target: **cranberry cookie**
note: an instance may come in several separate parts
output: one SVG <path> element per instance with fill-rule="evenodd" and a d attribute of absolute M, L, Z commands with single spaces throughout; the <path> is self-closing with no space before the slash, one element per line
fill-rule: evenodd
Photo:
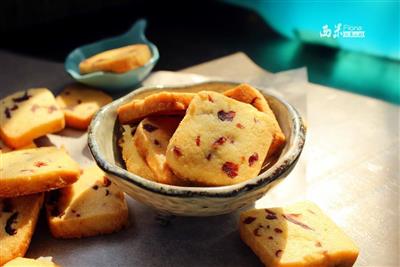
<path fill-rule="evenodd" d="M 136 44 L 105 51 L 95 55 L 89 58 L 82 61 L 79 65 L 80 73 L 85 74 L 98 71 L 110 72 L 119 73 L 123 73 L 133 69 L 135 69 L 144 65 L 150 60 L 151 56 L 151 52 L 148 46 L 144 44 Z"/>
<path fill-rule="evenodd" d="M 128 125 L 123 125 L 123 130 L 122 137 L 119 141 L 119 146 L 121 147 L 122 157 L 125 162 L 126 168 L 128 171 L 133 173 L 144 178 L 155 181 L 156 178 L 152 171 L 147 164 L 145 160 L 139 153 L 135 144 L 136 137 L 134 136 L 134 132 L 135 128 Z"/>
<path fill-rule="evenodd" d="M 273 112 L 269 106 L 264 96 L 256 89 L 247 84 L 242 84 L 234 88 L 226 91 L 225 90 L 224 95 L 245 103 L 251 104 L 255 107 L 260 111 L 265 112 L 270 118 L 273 128 L 272 127 L 273 135 L 273 140 L 267 155 L 267 157 L 271 156 L 281 151 L 282 148 L 285 144 L 285 137 Z"/>
<path fill-rule="evenodd" d="M 255 209 L 244 212 L 240 215 L 240 220 L 239 225 L 241 238 L 257 255 L 264 264 L 271 267 L 290 266 L 308 267 L 317 266 L 338 266 L 349 267 L 353 265 L 357 258 L 358 254 L 358 249 L 352 240 L 329 218 L 314 204 L 308 201 L 306 202 L 300 202 L 287 207 L 279 208 Z"/>
<path fill-rule="evenodd" d="M 135 135 L 135 144 L 139 153 L 146 161 L 152 171 L 158 182 L 169 184 L 175 184 L 179 181 L 171 171 L 166 161 L 166 153 L 167 147 L 171 138 L 179 124 L 182 118 L 181 117 L 165 116 L 160 116 L 156 117 L 150 117 L 141 121 L 136 130 Z"/>
<path fill-rule="evenodd" d="M 57 105 L 53 95 L 47 88 L 37 88 L 15 93 L 5 98 L 0 101 L 0 137 L 9 147 L 18 148 L 31 144 L 34 139 L 44 135 L 62 130 L 65 124 L 64 114 Z"/>
<path fill-rule="evenodd" d="M 66 125 L 70 127 L 82 130 L 86 130 L 88 127 L 95 112 L 105 105 L 112 101 L 112 97 L 99 90 L 94 89 L 81 85 L 75 84 L 67 87 L 56 97 L 56 101 L 59 107 L 63 110 L 65 117 Z"/>
<path fill-rule="evenodd" d="M 135 99 L 123 105 L 118 108 L 118 115 L 119 121 L 123 124 L 134 122 L 137 122 L 144 118 L 148 116 L 155 115 L 182 114 L 185 114 L 186 110 L 195 95 L 196 94 L 190 93 L 161 92 L 159 93 L 153 94 L 142 99 Z"/>
<path fill-rule="evenodd" d="M 80 172 L 79 165 L 67 154 L 65 150 L 54 147 L 43 147 L 14 151 L 0 154 L 0 184 L 0 197 L 11 197 L 42 192 L 66 186 L 74 182 L 78 179 Z"/>
<path fill-rule="evenodd" d="M 176 175 L 182 179 L 187 180 L 203 185 L 217 186 L 235 184 L 258 175 L 273 138 L 273 124 L 267 114 L 259 111 L 252 106 L 211 91 L 202 91 L 195 96 L 189 106 L 185 116 L 170 141 L 167 150 L 167 163 Z"/>
<path fill-rule="evenodd" d="M 49 192 L 46 202 L 46 211 L 48 223 L 53 236 L 59 238 L 77 238 L 109 233 L 117 231 L 128 225 L 128 207 L 123 192 L 119 191 L 115 185 L 106 177 L 103 171 L 96 166 L 92 166 L 83 170 L 83 172 L 79 180 L 71 186 Z"/>
<path fill-rule="evenodd" d="M 29 246 L 37 221 L 43 201 L 43 194 L 33 194 L 35 195 L 24 196 L 13 198 L 0 198 L 0 227 L 1 225 L 0 234 L 0 266 L 17 257 L 24 256 Z"/>

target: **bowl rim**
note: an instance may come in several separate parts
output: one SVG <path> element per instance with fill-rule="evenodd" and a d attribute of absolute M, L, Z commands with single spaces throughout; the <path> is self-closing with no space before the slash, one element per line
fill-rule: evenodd
<path fill-rule="evenodd" d="M 236 184 L 223 186 L 209 187 L 187 187 L 164 184 L 153 181 L 143 178 L 120 167 L 106 160 L 101 153 L 94 133 L 101 123 L 103 114 L 109 112 L 113 112 L 112 108 L 117 107 L 123 102 L 134 97 L 136 95 L 146 91 L 155 90 L 180 89 L 197 86 L 204 84 L 217 83 L 237 85 L 241 83 L 228 81 L 216 81 L 212 80 L 210 81 L 174 86 L 162 86 L 164 85 L 142 87 L 133 91 L 127 95 L 123 96 L 104 106 L 95 113 L 88 130 L 88 146 L 91 153 L 98 166 L 104 171 L 125 181 L 133 184 L 147 191 L 167 196 L 182 197 L 234 197 L 267 185 L 276 180 L 296 163 L 301 154 L 305 142 L 306 130 L 302 119 L 299 113 L 294 107 L 281 97 L 273 92 L 259 86 L 254 87 L 258 89 L 265 95 L 273 97 L 286 107 L 288 111 L 293 124 L 291 130 L 292 142 L 287 150 L 269 169 L 255 177 Z"/>

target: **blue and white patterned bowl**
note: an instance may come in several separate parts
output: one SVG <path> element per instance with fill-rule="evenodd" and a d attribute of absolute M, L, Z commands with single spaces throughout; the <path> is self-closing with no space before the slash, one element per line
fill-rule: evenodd
<path fill-rule="evenodd" d="M 287 139 L 287 142 L 279 158 L 274 164 L 263 171 L 256 177 L 234 185 L 214 187 L 182 187 L 163 184 L 151 181 L 129 172 L 123 168 L 124 164 L 120 156 L 117 140 L 119 125 L 117 118 L 117 107 L 134 99 L 139 99 L 156 92 L 164 91 L 187 92 L 195 92 L 203 90 L 224 91 L 237 85 L 236 83 L 224 82 L 207 82 L 188 86 L 170 87 L 158 86 L 138 89 L 123 97 L 116 100 L 100 109 L 95 115 L 89 128 L 88 141 L 90 150 L 99 167 L 103 169 L 117 186 L 135 199 L 155 209 L 161 213 L 184 216 L 208 216 L 229 213 L 242 207 L 253 203 L 264 195 L 269 189 L 288 175 L 296 164 L 304 145 L 306 131 L 299 113 L 286 101 L 270 92 L 261 90 L 272 108 Z"/>
<path fill-rule="evenodd" d="M 151 71 L 159 59 L 159 53 L 157 47 L 145 37 L 144 32 L 147 24 L 146 20 L 142 19 L 134 24 L 127 32 L 121 35 L 103 40 L 90 44 L 82 46 L 72 51 L 67 57 L 65 63 L 65 70 L 78 82 L 103 89 L 107 91 L 117 91 L 132 88 L 143 80 Z M 124 73 L 118 73 L 104 72 L 100 71 L 86 74 L 80 74 L 79 67 L 79 63 L 89 57 L 108 50 L 138 43 L 147 44 L 151 50 L 152 58 L 143 66 Z"/>

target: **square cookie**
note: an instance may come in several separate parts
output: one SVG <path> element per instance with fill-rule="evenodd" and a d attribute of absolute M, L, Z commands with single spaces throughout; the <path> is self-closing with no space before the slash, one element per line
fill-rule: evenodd
<path fill-rule="evenodd" d="M 255 209 L 243 212 L 240 216 L 239 228 L 241 238 L 254 252 L 266 266 L 273 267 L 295 266 L 302 267 L 327 266 L 334 266 L 349 267 L 353 265 L 357 258 L 358 254 L 358 249 L 352 240 L 328 217 L 321 211 L 317 205 L 308 201 L 304 201 L 285 207 L 279 208 Z"/>
<path fill-rule="evenodd" d="M 80 166 L 69 156 L 65 150 L 54 147 L 43 147 L 14 151 L 0 154 L 0 160 L 2 163 L 0 167 L 0 197 L 11 197 L 42 192 L 66 186 L 74 182 L 78 179 L 80 172 Z"/>
<path fill-rule="evenodd" d="M 24 256 L 29 246 L 37 221 L 43 201 L 43 194 L 36 194 L 32 195 L 24 196 L 13 198 L 0 198 L 0 256 L 0 266 L 17 257 Z"/>
<path fill-rule="evenodd" d="M 57 105 L 53 95 L 47 88 L 37 88 L 33 89 L 29 89 L 25 91 L 17 92 L 0 100 L 0 137 L 10 148 L 19 148 L 31 144 L 34 139 L 50 133 L 57 132 L 63 129 L 65 125 L 64 114 Z"/>
<path fill-rule="evenodd" d="M 240 84 L 240 85 L 224 92 L 224 95 L 245 103 L 251 104 L 259 110 L 267 114 L 269 117 L 272 124 L 273 140 L 266 157 L 269 157 L 279 153 L 285 144 L 285 137 L 274 114 L 264 96 L 258 90 L 247 84 Z"/>
<path fill-rule="evenodd" d="M 113 98 L 100 90 L 93 89 L 89 87 L 77 84 L 67 86 L 56 98 L 56 101 L 59 107 L 63 110 L 65 117 L 66 125 L 72 128 L 83 130 L 87 129 L 95 112 L 96 112 L 103 106 L 111 102 Z"/>
<path fill-rule="evenodd" d="M 120 230 L 128 225 L 128 207 L 123 193 L 106 177 L 104 172 L 96 166 L 92 166 L 83 170 L 83 172 L 79 180 L 71 186 L 49 192 L 46 201 L 46 211 L 48 223 L 53 236 L 57 238 L 77 238 L 110 233 Z"/>
<path fill-rule="evenodd" d="M 197 183 L 201 185 L 220 186 L 238 183 L 258 175 L 273 138 L 273 124 L 268 115 L 249 105 L 230 98 L 218 93 L 209 91 L 202 91 L 195 96 L 189 106 L 185 116 L 169 142 L 167 150 L 167 163 L 176 175 L 182 179 Z"/>

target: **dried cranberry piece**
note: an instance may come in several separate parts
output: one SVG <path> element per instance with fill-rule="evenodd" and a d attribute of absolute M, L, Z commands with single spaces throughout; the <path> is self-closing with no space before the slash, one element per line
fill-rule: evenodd
<path fill-rule="evenodd" d="M 18 109 L 18 105 L 15 104 L 14 106 L 9 109 L 12 111 L 13 111 L 17 109 Z"/>
<path fill-rule="evenodd" d="M 213 103 L 214 102 L 213 98 L 209 95 L 208 96 L 208 101 L 212 102 Z"/>
<path fill-rule="evenodd" d="M 282 233 L 283 231 L 279 228 L 274 228 L 274 231 L 277 233 Z"/>
<path fill-rule="evenodd" d="M 22 102 L 28 100 L 31 96 L 32 95 L 28 95 L 28 91 L 25 91 L 23 95 L 19 97 L 13 98 L 11 99 L 15 102 Z"/>
<path fill-rule="evenodd" d="M 245 128 L 241 123 L 237 123 L 236 126 L 236 127 L 240 129 L 244 129 Z"/>
<path fill-rule="evenodd" d="M 281 257 L 281 256 L 283 252 L 282 250 L 278 250 L 275 252 L 275 256 L 277 257 Z"/>
<path fill-rule="evenodd" d="M 255 105 L 254 104 L 259 98 L 258 97 L 254 97 L 250 103 L 251 105 Z"/>
<path fill-rule="evenodd" d="M 17 232 L 17 230 L 11 226 L 17 222 L 17 218 L 19 213 L 17 212 L 15 212 L 7 219 L 5 229 L 6 233 L 8 233 L 10 235 L 15 235 Z"/>
<path fill-rule="evenodd" d="M 277 216 L 272 214 L 267 214 L 266 219 L 270 220 L 274 220 L 277 219 Z"/>
<path fill-rule="evenodd" d="M 261 236 L 261 233 L 260 235 L 259 230 L 262 228 L 258 227 L 254 229 L 253 234 L 256 236 Z"/>
<path fill-rule="evenodd" d="M 158 129 L 159 128 L 151 124 L 147 124 L 147 123 L 143 125 L 143 127 L 146 131 L 151 132 L 152 132 Z"/>
<path fill-rule="evenodd" d="M 259 158 L 258 153 L 254 152 L 256 153 L 254 153 L 249 157 L 248 162 L 250 167 L 254 165 L 255 163 L 256 162 L 257 162 Z"/>
<path fill-rule="evenodd" d="M 207 160 L 210 161 L 212 156 L 212 155 L 210 152 L 206 157 Z"/>
<path fill-rule="evenodd" d="M 251 224 L 255 219 L 256 221 L 256 218 L 251 216 L 247 217 L 243 220 L 244 225 L 245 224 Z"/>
<path fill-rule="evenodd" d="M 173 147 L 173 152 L 174 152 L 176 156 L 181 157 L 182 156 L 182 152 L 180 148 L 176 146 Z"/>
<path fill-rule="evenodd" d="M 97 190 L 98 190 L 99 186 L 98 185 L 94 185 L 93 187 L 92 185 L 92 189 Z"/>
<path fill-rule="evenodd" d="M 103 184 L 105 187 L 109 187 L 111 185 L 111 181 L 105 176 L 103 178 Z"/>
<path fill-rule="evenodd" d="M 160 142 L 156 139 L 153 140 L 155 141 L 153 141 L 155 145 L 160 146 Z"/>
<path fill-rule="evenodd" d="M 39 168 L 43 166 L 47 166 L 47 163 L 40 161 L 36 162 L 35 161 L 34 166 L 35 166 Z"/>
<path fill-rule="evenodd" d="M 110 192 L 107 188 L 106 191 L 105 196 L 107 196 L 111 193 Z"/>
<path fill-rule="evenodd" d="M 271 236 L 269 236 L 268 239 L 273 240 L 273 237 Z"/>
<path fill-rule="evenodd" d="M 290 222 L 291 222 L 298 225 L 307 230 L 311 230 L 314 231 L 314 229 L 307 225 L 302 222 L 299 221 L 295 218 L 299 216 L 297 213 L 295 217 L 294 214 L 283 214 L 282 216 L 287 220 Z"/>
<path fill-rule="evenodd" d="M 66 95 L 70 95 L 70 92 L 69 91 L 65 91 L 64 94 Z"/>
<path fill-rule="evenodd" d="M 222 170 L 231 178 L 233 178 L 237 176 L 238 175 L 239 165 L 231 162 L 225 162 L 222 167 Z"/>
<path fill-rule="evenodd" d="M 200 146 L 201 140 L 200 141 L 200 136 L 197 136 L 195 140 L 197 146 Z"/>
<path fill-rule="evenodd" d="M 265 209 L 265 212 L 272 215 L 276 215 L 276 213 L 268 209 Z"/>
<path fill-rule="evenodd" d="M 212 149 L 213 147 L 214 149 L 221 145 L 222 145 L 226 142 L 227 138 L 222 136 L 223 137 L 219 137 L 212 145 Z"/>
<path fill-rule="evenodd" d="M 77 104 L 81 104 L 82 102 L 82 100 L 78 99 L 77 102 Z"/>
<path fill-rule="evenodd" d="M 232 111 L 226 112 L 222 110 L 219 110 L 217 114 L 219 119 L 222 121 L 232 121 L 234 118 L 236 114 L 236 112 Z"/>
<path fill-rule="evenodd" d="M 4 111 L 6 118 L 10 119 L 11 117 L 11 113 L 8 107 L 6 107 Z"/>

